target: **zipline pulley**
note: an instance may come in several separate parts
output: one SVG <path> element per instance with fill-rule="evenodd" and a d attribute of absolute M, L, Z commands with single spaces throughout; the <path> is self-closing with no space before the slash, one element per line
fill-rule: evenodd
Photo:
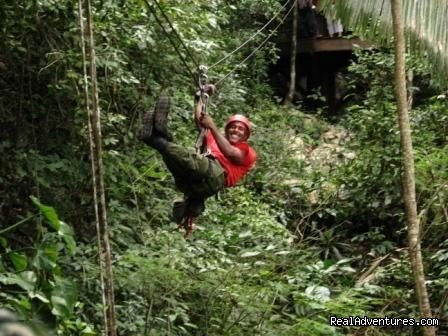
<path fill-rule="evenodd" d="M 205 92 L 207 84 L 208 84 L 208 77 L 207 73 L 208 69 L 205 65 L 200 65 L 198 68 L 198 84 L 200 92 L 200 97 L 202 104 L 202 110 L 201 115 L 207 114 L 207 107 L 209 95 Z"/>

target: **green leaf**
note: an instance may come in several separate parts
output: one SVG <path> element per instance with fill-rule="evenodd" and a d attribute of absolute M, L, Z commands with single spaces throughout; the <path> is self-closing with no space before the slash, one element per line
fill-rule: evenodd
<path fill-rule="evenodd" d="M 246 231 L 245 231 L 239 234 L 238 237 L 242 239 L 242 238 L 246 238 L 249 237 L 253 235 L 252 231 L 248 230 Z"/>
<path fill-rule="evenodd" d="M 241 254 L 241 257 L 246 258 L 253 257 L 258 255 L 262 252 L 256 251 L 247 251 L 249 252 L 245 252 Z"/>
<path fill-rule="evenodd" d="M 35 257 L 33 261 L 33 265 L 38 269 L 41 270 L 45 270 L 49 271 L 53 269 L 57 266 L 58 251 L 56 245 L 47 245 L 42 248 L 38 249 Z"/>
<path fill-rule="evenodd" d="M 76 243 L 73 237 L 69 235 L 63 235 L 62 237 L 65 243 L 70 254 L 72 255 L 75 253 L 76 249 Z"/>
<path fill-rule="evenodd" d="M 8 243 L 6 239 L 4 237 L 0 236 L 0 246 L 3 246 L 1 247 L 6 248 Z"/>
<path fill-rule="evenodd" d="M 283 250 L 285 251 L 279 251 L 274 254 L 276 255 L 286 255 L 292 253 L 289 251 Z"/>
<path fill-rule="evenodd" d="M 8 254 L 9 258 L 13 264 L 16 271 L 20 272 L 26 270 L 28 265 L 28 261 L 26 256 L 22 254 L 16 252 L 12 252 Z"/>
<path fill-rule="evenodd" d="M 76 243 L 73 237 L 73 231 L 71 227 L 63 221 L 59 221 L 60 223 L 60 230 L 58 231 L 59 235 L 61 235 L 66 245 L 66 246 L 72 256 L 75 253 L 76 249 Z"/>
<path fill-rule="evenodd" d="M 51 293 L 51 303 L 53 307 L 52 312 L 54 315 L 64 317 L 62 318 L 67 318 L 71 316 L 75 305 L 77 300 L 78 292 L 76 286 L 72 281 L 56 276 L 55 279 L 55 285 Z"/>
<path fill-rule="evenodd" d="M 308 297 L 316 300 L 320 302 L 326 302 L 330 300 L 330 291 L 327 287 L 319 286 L 310 286 L 306 288 L 305 293 Z"/>
<path fill-rule="evenodd" d="M 46 296 L 44 293 L 40 292 L 35 292 L 31 294 L 30 293 L 30 298 L 36 298 L 42 302 L 47 303 L 51 302 L 50 301 Z"/>
<path fill-rule="evenodd" d="M 37 278 L 36 274 L 32 271 L 27 271 L 16 274 L 14 273 L 8 273 L 0 274 L 0 283 L 4 284 L 5 285 L 16 285 L 25 290 L 29 292 L 30 292 L 34 289 L 37 279 Z"/>
<path fill-rule="evenodd" d="M 41 204 L 37 198 L 33 196 L 30 196 L 30 197 L 32 201 L 38 208 L 42 214 L 48 221 L 52 228 L 56 230 L 57 231 L 59 231 L 60 227 L 60 222 L 58 218 L 58 216 L 54 208 L 46 205 Z"/>
<path fill-rule="evenodd" d="M 81 335 L 86 336 L 94 336 L 98 334 L 89 326 L 86 326 L 85 328 L 81 330 Z"/>

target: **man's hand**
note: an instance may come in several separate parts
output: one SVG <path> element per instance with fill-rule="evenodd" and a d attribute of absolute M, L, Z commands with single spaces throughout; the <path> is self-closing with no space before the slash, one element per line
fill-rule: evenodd
<path fill-rule="evenodd" d="M 201 126 L 208 129 L 212 129 L 216 128 L 215 124 L 211 116 L 207 114 L 205 114 L 201 116 L 200 121 Z"/>

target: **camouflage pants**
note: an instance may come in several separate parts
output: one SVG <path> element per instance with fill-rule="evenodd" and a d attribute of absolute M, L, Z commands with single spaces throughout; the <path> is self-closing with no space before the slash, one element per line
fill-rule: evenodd
<path fill-rule="evenodd" d="M 205 157 L 197 153 L 192 149 L 188 149 L 173 143 L 168 143 L 161 154 L 165 163 L 172 174 L 175 180 L 176 187 L 185 194 L 185 198 L 187 202 L 185 211 L 187 215 L 197 216 L 204 210 L 204 200 L 209 197 L 214 195 L 224 188 L 225 180 L 225 172 L 219 163 L 215 160 L 211 158 Z"/>

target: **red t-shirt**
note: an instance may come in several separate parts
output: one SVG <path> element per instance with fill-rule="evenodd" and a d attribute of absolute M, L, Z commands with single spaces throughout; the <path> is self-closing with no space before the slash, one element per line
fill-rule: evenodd
<path fill-rule="evenodd" d="M 248 171 L 254 167 L 256 159 L 256 153 L 254 149 L 249 146 L 246 142 L 242 142 L 232 145 L 243 151 L 245 155 L 245 159 L 241 164 L 237 164 L 233 162 L 224 155 L 220 149 L 211 131 L 206 133 L 206 143 L 207 147 L 210 152 L 216 159 L 227 173 L 225 186 L 230 187 L 234 186 Z"/>

